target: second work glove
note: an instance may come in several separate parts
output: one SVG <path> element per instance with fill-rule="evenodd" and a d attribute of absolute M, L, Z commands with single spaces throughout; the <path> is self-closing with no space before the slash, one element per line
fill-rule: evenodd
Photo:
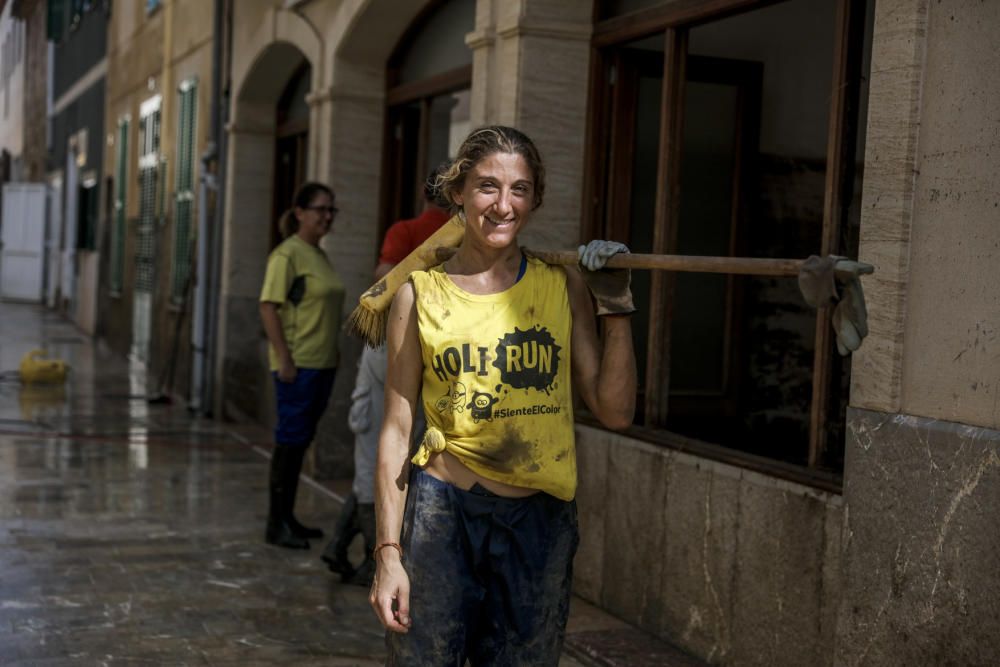
<path fill-rule="evenodd" d="M 844 257 L 830 255 L 826 257 L 810 256 L 803 264 L 799 274 L 799 285 L 807 304 L 818 308 L 833 306 L 831 321 L 836 337 L 838 352 L 844 356 L 858 349 L 864 337 L 868 335 L 867 312 L 859 276 L 863 274 L 871 273 L 873 269 L 870 265 L 850 260 Z"/>
<path fill-rule="evenodd" d="M 838 351 L 843 357 L 858 349 L 864 337 L 868 335 L 867 311 L 862 287 L 859 277 L 865 270 L 865 265 L 843 258 L 838 258 L 835 269 L 840 298 L 832 313 L 832 325 L 836 334 Z"/>
<path fill-rule="evenodd" d="M 618 242 L 599 240 L 593 240 L 586 245 L 579 247 L 578 252 L 582 275 L 595 300 L 597 316 L 629 314 L 635 311 L 630 286 L 630 269 L 607 269 L 603 268 L 610 257 L 616 254 L 629 252 L 626 245 Z"/>

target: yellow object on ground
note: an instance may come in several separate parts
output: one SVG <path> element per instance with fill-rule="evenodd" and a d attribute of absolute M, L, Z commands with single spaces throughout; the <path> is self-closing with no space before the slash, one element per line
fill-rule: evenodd
<path fill-rule="evenodd" d="M 35 349 L 25 355 L 20 362 L 19 372 L 21 381 L 25 383 L 65 383 L 69 367 L 63 360 L 46 358 L 46 350 Z"/>

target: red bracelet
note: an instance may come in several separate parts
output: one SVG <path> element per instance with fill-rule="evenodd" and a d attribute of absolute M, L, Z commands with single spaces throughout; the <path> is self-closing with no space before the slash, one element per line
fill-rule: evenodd
<path fill-rule="evenodd" d="M 373 557 L 377 557 L 379 551 L 387 547 L 391 547 L 396 549 L 399 553 L 401 560 L 403 556 L 403 552 L 402 548 L 398 543 L 394 542 L 388 542 L 379 545 L 373 549 Z"/>

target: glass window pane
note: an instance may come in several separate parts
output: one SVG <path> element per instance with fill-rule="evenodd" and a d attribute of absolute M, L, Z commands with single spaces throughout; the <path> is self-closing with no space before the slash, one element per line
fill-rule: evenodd
<path fill-rule="evenodd" d="M 465 43 L 465 36 L 475 28 L 475 2 L 468 0 L 450 0 L 437 9 L 406 47 L 399 57 L 400 66 L 398 83 L 409 83 L 440 74 L 471 63 L 472 55 Z"/>
<path fill-rule="evenodd" d="M 465 89 L 432 98 L 430 105 L 429 134 L 426 160 L 423 171 L 427 174 L 440 163 L 455 156 L 460 145 L 470 130 L 470 89 Z"/>
<path fill-rule="evenodd" d="M 632 13 L 641 10 L 657 6 L 669 4 L 668 0 L 602 0 L 599 14 L 601 19 L 605 19 Z"/>

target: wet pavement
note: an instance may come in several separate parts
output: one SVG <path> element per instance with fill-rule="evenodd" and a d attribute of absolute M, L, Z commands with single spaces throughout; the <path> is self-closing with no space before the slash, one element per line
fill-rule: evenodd
<path fill-rule="evenodd" d="M 269 434 L 259 427 L 196 419 L 180 404 L 149 404 L 144 370 L 96 344 L 58 315 L 41 307 L 0 302 L 0 443 L 0 665 L 379 665 L 384 657 L 383 632 L 367 604 L 367 589 L 341 584 L 318 558 L 325 541 L 314 541 L 311 551 L 291 551 L 263 543 Z M 563 667 L 586 665 L 690 664 L 669 661 L 647 637 L 580 600 L 574 599 Z M 349 481 L 318 483 L 308 477 L 300 487 L 296 513 L 305 524 L 332 527 Z M 66 386 L 25 386 L 12 376 L 25 352 L 45 347 L 50 357 L 66 360 L 72 369 Z M 354 559 L 359 561 L 361 545 L 356 541 Z"/>

